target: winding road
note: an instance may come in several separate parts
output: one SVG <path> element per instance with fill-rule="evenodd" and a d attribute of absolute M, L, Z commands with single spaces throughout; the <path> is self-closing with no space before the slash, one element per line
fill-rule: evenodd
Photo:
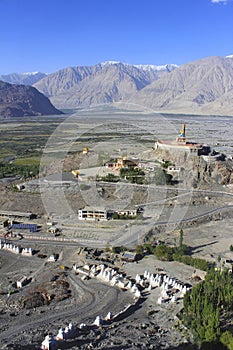
<path fill-rule="evenodd" d="M 70 274 L 68 278 L 78 293 L 83 293 L 88 300 L 78 305 L 73 305 L 67 310 L 63 310 L 59 311 L 49 310 L 47 314 L 37 318 L 34 320 L 26 322 L 20 322 L 20 324 L 10 326 L 9 328 L 1 333 L 0 338 L 1 344 L 3 345 L 10 341 L 14 336 L 18 335 L 22 332 L 37 329 L 54 321 L 60 321 L 61 325 L 67 323 L 67 319 L 75 320 L 76 323 L 81 323 L 85 322 L 89 319 L 94 320 L 97 315 L 101 315 L 105 316 L 109 311 L 117 313 L 123 308 L 122 303 L 122 297 L 123 293 L 119 288 L 110 286 L 95 280 L 88 281 L 89 287 L 74 275 Z"/>

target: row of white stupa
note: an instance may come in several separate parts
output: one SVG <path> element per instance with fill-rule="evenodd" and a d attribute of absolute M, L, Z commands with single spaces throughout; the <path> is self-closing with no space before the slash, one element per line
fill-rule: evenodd
<path fill-rule="evenodd" d="M 139 298 L 141 297 L 141 293 L 139 289 L 135 283 L 132 283 L 132 281 L 120 274 L 114 269 L 109 267 L 104 267 L 106 266 L 102 264 L 100 265 L 87 265 L 87 264 L 83 266 L 83 269 L 79 268 L 78 266 L 74 264 L 73 269 L 77 272 L 85 274 L 91 277 L 95 277 L 103 281 L 108 283 L 113 286 L 116 286 L 122 289 L 126 289 L 133 293 L 134 297 L 138 299 Z"/>
<path fill-rule="evenodd" d="M 0 245 L 2 249 L 18 254 L 27 255 L 32 256 L 33 254 L 32 248 L 26 248 L 28 247 L 22 248 L 19 246 L 9 243 L 5 243 L 2 245 Z"/>
<path fill-rule="evenodd" d="M 136 282 L 142 285 L 149 282 L 149 286 L 148 289 L 150 290 L 155 287 L 160 287 L 161 291 L 161 294 L 157 301 L 159 305 L 160 304 L 167 302 L 174 303 L 179 298 L 183 298 L 184 294 L 192 287 L 187 287 L 187 285 L 182 283 L 175 278 L 170 277 L 165 274 L 158 274 L 158 273 L 154 275 L 148 271 L 144 271 L 143 279 L 140 275 L 136 274 Z"/>
<path fill-rule="evenodd" d="M 159 287 L 161 290 L 161 295 L 158 299 L 158 304 L 161 304 L 165 302 L 169 302 L 174 303 L 178 297 L 181 299 L 190 288 L 175 279 L 163 274 L 158 274 L 154 275 L 146 270 L 143 276 L 137 274 L 135 278 L 135 283 L 117 272 L 114 268 L 106 267 L 103 264 L 99 265 L 84 265 L 83 269 L 74 264 L 73 267 L 75 271 L 91 277 L 95 277 L 114 286 L 118 286 L 120 288 L 130 290 L 138 300 L 141 296 L 141 293 L 139 289 L 139 285 L 143 289 L 147 288 L 149 292 L 152 288 Z M 54 350 L 59 342 L 75 337 L 78 331 L 76 327 L 71 323 L 65 328 L 60 328 L 56 337 L 52 335 L 47 335 L 41 345 L 41 349 L 46 350 Z M 103 320 L 101 316 L 97 316 L 92 326 L 101 326 L 107 321 L 115 319 L 110 311 Z M 82 329 L 87 325 L 83 323 L 77 328 Z M 168 293 L 172 291 L 178 291 L 178 293 Z"/>
<path fill-rule="evenodd" d="M 55 338 L 52 334 L 48 334 L 45 338 L 41 345 L 41 349 L 46 350 L 52 350 L 55 348 L 59 341 L 62 341 L 73 338 L 76 334 L 77 331 L 75 326 L 71 323 L 70 322 L 68 326 L 64 328 L 60 328 L 56 337 Z"/>
<path fill-rule="evenodd" d="M 51 350 L 56 349 L 60 342 L 75 338 L 78 334 L 78 329 L 83 330 L 81 329 L 86 329 L 87 325 L 83 323 L 78 326 L 78 328 L 75 327 L 73 323 L 69 323 L 69 325 L 64 328 L 62 327 L 59 329 L 58 334 L 54 337 L 51 333 L 47 335 L 41 345 L 41 349 L 44 350 Z M 112 318 L 112 314 L 110 311 L 104 319 L 100 316 L 97 316 L 95 320 L 90 326 L 96 326 L 98 327 L 102 325 L 107 321 L 110 321 Z"/>
<path fill-rule="evenodd" d="M 146 287 L 148 291 L 156 287 L 160 287 L 161 291 L 161 295 L 158 299 L 158 304 L 169 302 L 173 303 L 179 298 L 183 298 L 184 295 L 190 287 L 188 287 L 184 284 L 179 281 L 175 278 L 172 278 L 164 274 L 153 274 L 145 270 L 143 277 L 137 274 L 135 278 L 135 283 L 129 279 L 120 274 L 114 269 L 109 267 L 105 267 L 103 264 L 99 265 L 86 265 L 82 269 L 76 266 L 78 265 L 73 265 L 74 270 L 78 272 L 82 273 L 91 277 L 95 277 L 122 289 L 126 289 L 130 291 L 134 294 L 135 298 L 141 298 L 141 293 L 140 289 L 145 289 Z"/>

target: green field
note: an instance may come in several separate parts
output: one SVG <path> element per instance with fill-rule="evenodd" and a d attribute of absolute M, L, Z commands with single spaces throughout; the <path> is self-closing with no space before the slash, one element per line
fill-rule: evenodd
<path fill-rule="evenodd" d="M 23 177 L 33 176 L 38 175 L 41 156 L 44 148 L 49 137 L 64 118 L 60 117 L 34 117 L 30 118 L 8 120 L 4 119 L 0 119 L 0 178 L 19 175 Z"/>

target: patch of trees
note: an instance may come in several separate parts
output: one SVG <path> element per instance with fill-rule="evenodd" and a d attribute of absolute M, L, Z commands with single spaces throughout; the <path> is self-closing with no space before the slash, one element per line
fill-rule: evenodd
<path fill-rule="evenodd" d="M 134 167 L 136 168 L 124 168 L 120 169 L 120 177 L 127 180 L 131 183 L 140 184 L 144 184 L 145 182 L 145 172 L 141 169 Z"/>
<path fill-rule="evenodd" d="M 198 258 L 193 258 L 192 256 L 184 255 L 180 255 L 174 254 L 173 256 L 173 260 L 176 261 L 192 266 L 196 268 L 204 271 L 208 271 L 209 269 L 212 265 L 204 259 Z"/>
<path fill-rule="evenodd" d="M 101 176 L 97 175 L 96 180 L 97 181 L 113 182 L 114 183 L 118 182 L 120 179 L 124 179 L 129 181 L 131 183 L 140 184 L 144 184 L 145 182 L 145 175 L 144 171 L 135 167 L 136 168 L 124 168 L 120 169 L 120 176 L 114 175 L 116 174 L 109 173 L 105 176 L 99 177 Z"/>
<path fill-rule="evenodd" d="M 233 350 L 233 337 L 231 333 L 226 327 L 231 323 L 233 307 L 233 281 L 232 276 L 227 269 L 220 271 L 215 271 L 214 269 L 210 269 L 206 275 L 205 280 L 193 287 L 191 291 L 187 292 L 184 297 L 184 307 L 182 317 L 184 324 L 192 331 L 196 343 L 201 344 L 215 344 L 217 350 L 220 346 L 220 343 L 226 346 L 229 350 Z"/>
<path fill-rule="evenodd" d="M 162 260 L 171 261 L 177 261 L 194 267 L 200 269 L 204 271 L 208 271 L 208 270 L 212 265 L 205 260 L 204 259 L 196 258 L 191 257 L 193 256 L 188 255 L 190 248 L 186 245 L 183 242 L 183 231 L 181 228 L 179 236 L 179 242 L 178 246 L 168 246 L 164 244 L 163 243 L 156 246 L 154 253 L 157 258 Z"/>
<path fill-rule="evenodd" d="M 18 165 L 3 163 L 4 162 L 0 163 L 0 178 L 13 177 L 17 175 L 18 175 L 23 178 L 35 177 L 39 172 L 39 165 Z"/>
<path fill-rule="evenodd" d="M 109 173 L 105 176 L 101 176 L 103 177 L 98 176 L 96 177 L 96 181 L 112 182 L 115 183 L 119 181 L 120 180 L 119 176 L 114 175 L 114 174 Z"/>
<path fill-rule="evenodd" d="M 195 258 L 189 255 L 190 249 L 188 246 L 183 243 L 183 231 L 181 228 L 179 236 L 179 241 L 177 246 L 169 246 L 163 243 L 161 243 L 154 245 L 150 243 L 145 243 L 136 247 L 136 252 L 141 253 L 149 254 L 153 254 L 157 257 L 155 258 L 166 261 L 177 261 L 194 267 L 204 271 L 207 271 L 214 265 L 201 258 Z"/>
<path fill-rule="evenodd" d="M 192 256 L 185 254 L 185 250 L 184 252 L 180 251 L 178 247 L 174 247 L 168 246 L 164 244 L 159 244 L 155 249 L 155 255 L 158 259 L 168 261 L 177 261 L 194 267 L 204 271 L 208 271 L 208 269 L 212 266 L 206 260 L 198 258 L 193 258 Z"/>
<path fill-rule="evenodd" d="M 132 220 L 137 218 L 138 216 L 133 215 L 121 214 L 120 214 L 116 212 L 114 212 L 113 216 L 112 214 L 112 219 L 116 220 L 120 219 L 121 220 Z"/>

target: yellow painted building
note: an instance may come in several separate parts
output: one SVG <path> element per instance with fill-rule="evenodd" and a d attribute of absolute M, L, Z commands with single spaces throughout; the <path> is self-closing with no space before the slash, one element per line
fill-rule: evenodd
<path fill-rule="evenodd" d="M 76 169 L 77 170 L 72 170 L 72 174 L 76 177 L 78 177 L 79 173 L 80 172 Z"/>

